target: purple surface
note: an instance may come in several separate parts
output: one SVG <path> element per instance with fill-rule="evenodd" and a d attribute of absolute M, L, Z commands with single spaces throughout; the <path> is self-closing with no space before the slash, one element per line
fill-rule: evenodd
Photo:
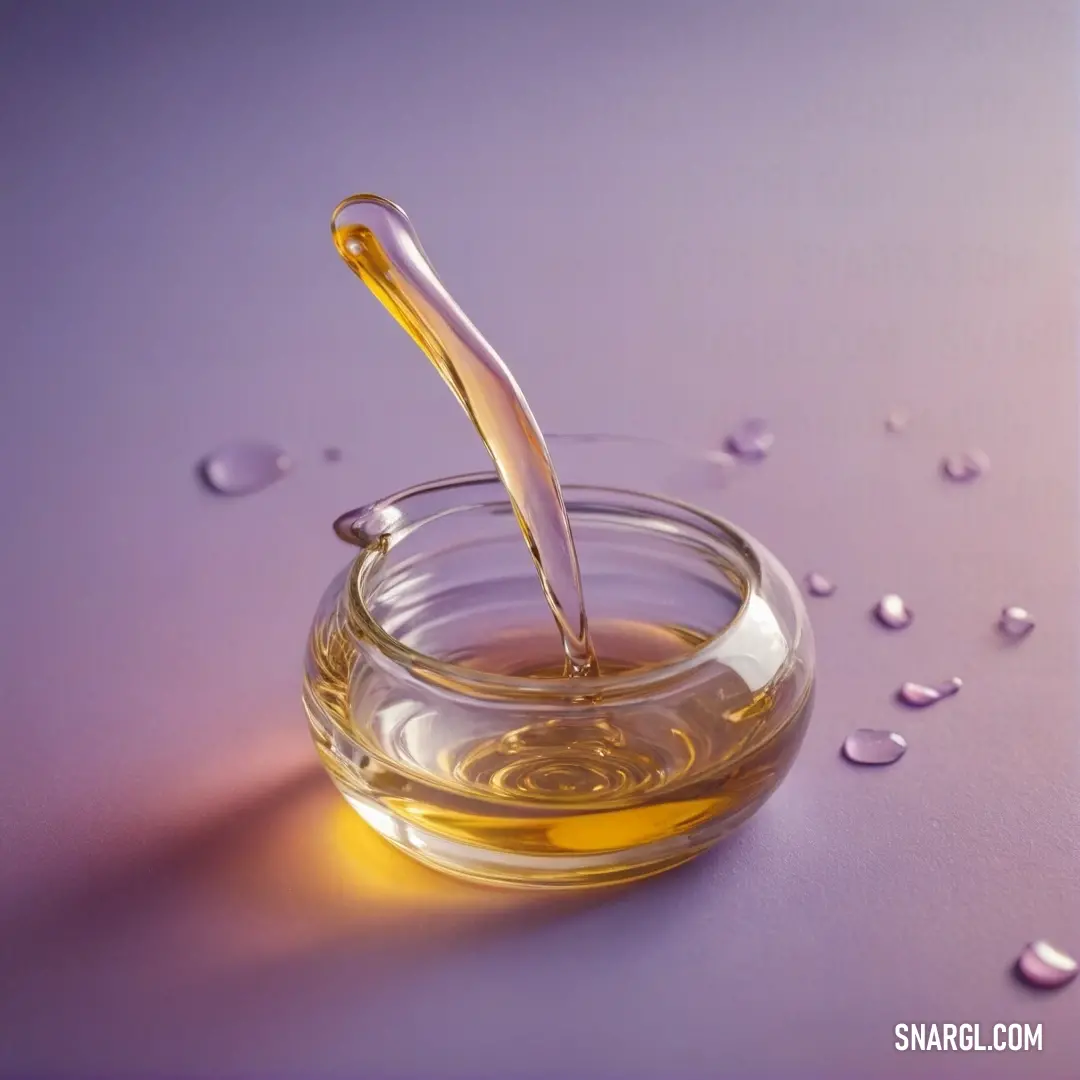
<path fill-rule="evenodd" d="M 1073 1077 L 1080 1054 L 1079 984 L 1049 996 L 1018 986 L 1008 971 L 1025 942 L 1041 936 L 1080 954 L 1077 704 L 1076 23 L 1072 4 L 1050 2 L 485 4 L 0 4 L 3 494 L 0 804 L 0 1073 L 88 1075 L 705 1078 Z M 623 430 L 714 445 L 745 416 L 767 416 L 778 437 L 768 460 L 743 470 L 713 504 L 770 545 L 797 575 L 815 568 L 839 582 L 835 597 L 810 601 L 820 652 L 820 701 L 801 759 L 775 799 L 730 844 L 686 869 L 630 890 L 553 903 L 447 883 L 371 840 L 317 772 L 298 703 L 299 657 L 312 607 L 345 553 L 328 529 L 338 511 L 420 479 L 484 464 L 460 411 L 432 370 L 334 256 L 327 221 L 338 198 L 371 189 L 405 205 L 445 281 L 518 374 L 541 423 L 553 430 Z M 194 484 L 192 465 L 217 444 L 246 436 L 280 441 L 299 462 L 295 474 L 251 500 L 216 500 Z M 1042 1022 L 1042 1054 L 898 1054 L 891 1029 L 902 1022 Z M 911 746 L 896 767 L 858 771 L 838 758 L 843 737 L 858 726 L 895 726 Z M 963 694 L 919 715 L 889 701 L 901 681 L 964 677 Z M 966 487 L 941 481 L 940 456 L 976 445 L 991 455 L 990 474 Z M 896 590 L 918 614 L 909 631 L 887 634 L 867 614 L 881 594 Z M 1005 604 L 1029 607 L 1039 627 L 1019 645 L 1002 643 L 993 626 Z M 914 410 L 907 433 L 885 435 L 884 417 L 897 404 Z M 344 448 L 340 465 L 319 460 L 329 443 Z"/>

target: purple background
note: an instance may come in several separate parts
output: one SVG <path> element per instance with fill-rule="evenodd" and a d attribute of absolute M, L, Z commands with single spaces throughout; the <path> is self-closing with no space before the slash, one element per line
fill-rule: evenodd
<path fill-rule="evenodd" d="M 1073 1077 L 1080 1054 L 1080 984 L 1050 996 L 1016 986 L 1007 970 L 1024 942 L 1042 935 L 1080 954 L 1077 708 L 1076 21 L 1072 4 L 1038 0 L 428 4 L 0 4 L 3 491 L 0 807 L 0 1073 L 514 1078 Z M 714 506 L 764 539 L 793 570 L 831 573 L 841 591 L 811 605 L 820 651 L 820 701 L 802 757 L 776 797 L 734 840 L 688 868 L 635 888 L 560 902 L 470 888 L 418 868 L 368 835 L 317 771 L 297 698 L 303 636 L 319 593 L 346 555 L 328 530 L 336 512 L 420 479 L 483 465 L 482 453 L 442 382 L 332 253 L 327 219 L 338 198 L 371 189 L 405 205 L 445 281 L 511 364 L 548 429 L 634 431 L 710 445 L 744 414 L 768 415 L 778 432 L 774 456 L 713 495 Z M 246 434 L 281 440 L 300 461 L 295 476 L 251 500 L 216 500 L 196 488 L 190 466 L 216 443 Z M 891 1028 L 902 1022 L 1042 1022 L 1043 1054 L 897 1054 Z M 894 769 L 859 772 L 836 756 L 850 728 L 896 725 L 912 746 Z M 888 697 L 900 680 L 965 677 L 961 696 L 925 714 L 900 713 Z M 971 487 L 944 484 L 934 472 L 940 454 L 975 444 L 992 455 L 992 473 Z M 918 612 L 910 632 L 893 636 L 870 625 L 868 607 L 894 589 Z M 1040 626 L 1020 647 L 1003 647 L 992 626 L 1004 603 L 1030 606 Z M 881 420 L 894 404 L 914 409 L 910 433 L 886 436 Z M 320 461 L 327 443 L 345 448 L 341 465 Z"/>

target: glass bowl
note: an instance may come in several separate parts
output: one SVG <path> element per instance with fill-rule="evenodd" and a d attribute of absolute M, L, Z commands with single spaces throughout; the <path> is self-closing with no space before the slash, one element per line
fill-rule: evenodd
<path fill-rule="evenodd" d="M 813 639 L 801 595 L 787 572 L 761 544 L 732 525 L 686 501 L 637 489 L 638 481 L 672 490 L 723 480 L 723 467 L 643 440 L 561 435 L 550 440 L 577 546 L 588 616 L 602 672 L 597 678 L 564 678 L 561 642 L 504 490 L 494 473 L 452 477 L 411 488 L 338 518 L 336 532 L 360 550 L 332 582 L 317 609 L 307 649 L 303 700 L 318 751 L 331 777 L 351 806 L 383 837 L 419 860 L 451 873 L 499 884 L 566 888 L 615 883 L 659 872 L 699 854 L 754 813 L 782 781 L 800 747 L 811 712 L 814 677 Z M 606 482 L 621 471 L 625 487 Z"/>

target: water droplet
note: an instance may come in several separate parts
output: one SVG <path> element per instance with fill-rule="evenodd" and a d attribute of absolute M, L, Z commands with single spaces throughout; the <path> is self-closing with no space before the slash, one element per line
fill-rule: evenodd
<path fill-rule="evenodd" d="M 885 594 L 874 608 L 874 615 L 881 624 L 891 629 L 901 629 L 909 626 L 913 618 L 913 614 L 907 607 L 902 598 L 896 594 Z"/>
<path fill-rule="evenodd" d="M 946 478 L 956 482 L 969 482 L 983 475 L 989 469 L 989 460 L 985 454 L 980 451 L 971 451 L 962 453 L 946 455 L 941 462 L 941 471 Z"/>
<path fill-rule="evenodd" d="M 765 420 L 755 418 L 743 422 L 738 428 L 728 435 L 725 441 L 725 449 L 738 458 L 745 460 L 760 460 L 767 456 L 771 449 L 774 441 L 774 436 Z"/>
<path fill-rule="evenodd" d="M 353 546 L 365 547 L 377 541 L 379 537 L 392 532 L 405 520 L 405 516 L 401 510 L 392 504 L 382 503 L 348 511 L 337 518 L 332 527 L 336 535 L 345 542 Z"/>
<path fill-rule="evenodd" d="M 283 477 L 293 465 L 287 454 L 279 447 L 266 443 L 234 443 L 220 449 L 200 460 L 198 467 L 198 474 L 205 486 L 216 493 L 231 496 L 249 495 L 262 490 Z"/>
<path fill-rule="evenodd" d="M 833 595 L 836 590 L 836 585 L 822 574 L 815 572 L 810 572 L 804 578 L 807 591 L 810 595 L 817 597 L 827 597 Z"/>
<path fill-rule="evenodd" d="M 331 463 L 337 463 L 341 461 L 343 457 L 343 453 L 340 447 L 335 446 L 331 446 L 323 449 L 323 457 L 326 462 Z"/>
<path fill-rule="evenodd" d="M 844 741 L 842 749 L 843 755 L 852 763 L 863 765 L 887 765 L 898 761 L 906 751 L 907 745 L 903 737 L 897 733 L 888 731 L 862 728 L 855 731 Z"/>
<path fill-rule="evenodd" d="M 931 686 L 910 682 L 904 682 L 897 692 L 897 698 L 901 703 L 914 708 L 924 708 L 959 692 L 963 684 L 961 679 L 955 677 L 937 686 Z"/>
<path fill-rule="evenodd" d="M 906 409 L 898 408 L 890 411 L 886 418 L 885 423 L 886 430 L 891 433 L 900 433 L 906 430 L 910 423 L 910 414 Z"/>
<path fill-rule="evenodd" d="M 1026 609 L 1016 606 L 1011 606 L 1003 609 L 999 620 L 998 627 L 1001 633 L 1008 637 L 1016 639 L 1025 636 L 1035 628 L 1035 621 Z"/>
<path fill-rule="evenodd" d="M 1078 965 L 1076 960 L 1045 941 L 1040 940 L 1029 944 L 1023 951 L 1017 961 L 1017 971 L 1026 982 L 1035 987 L 1043 989 L 1054 989 L 1064 986 L 1075 978 L 1078 972 Z"/>

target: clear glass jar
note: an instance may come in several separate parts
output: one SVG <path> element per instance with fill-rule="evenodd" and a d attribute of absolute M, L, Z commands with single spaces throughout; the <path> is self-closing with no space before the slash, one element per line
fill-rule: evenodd
<path fill-rule="evenodd" d="M 587 680 L 563 677 L 561 644 L 505 492 L 494 475 L 454 477 L 411 489 L 340 518 L 335 529 L 362 550 L 333 581 L 319 605 L 309 639 L 303 699 L 317 747 L 335 784 L 364 820 L 391 843 L 443 871 L 503 884 L 571 887 L 627 881 L 677 865 L 704 850 L 754 813 L 786 775 L 802 741 L 811 710 L 814 668 L 812 636 L 801 596 L 787 572 L 762 545 L 719 518 L 678 500 L 592 483 L 598 446 L 552 440 L 581 566 L 584 593 L 602 675 Z M 606 441 L 600 456 L 608 459 L 663 458 L 643 444 Z"/>

